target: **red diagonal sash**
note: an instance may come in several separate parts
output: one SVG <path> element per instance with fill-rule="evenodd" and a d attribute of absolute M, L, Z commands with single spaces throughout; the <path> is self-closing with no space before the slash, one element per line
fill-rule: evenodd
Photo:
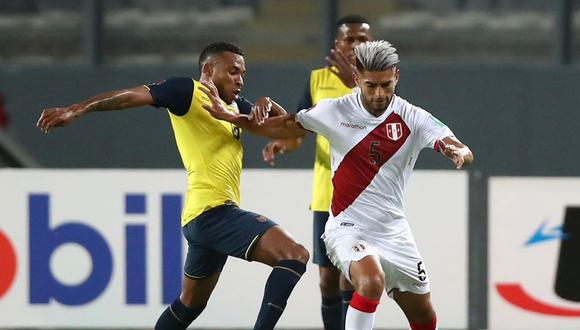
<path fill-rule="evenodd" d="M 334 190 L 331 208 L 332 213 L 335 217 L 350 206 L 354 201 L 367 187 L 381 168 L 403 145 L 410 134 L 409 128 L 398 114 L 391 113 L 386 119 L 374 129 L 346 154 L 336 170 L 332 179 Z M 387 133 L 387 124 L 391 123 L 400 123 L 402 127 L 402 136 L 395 141 L 388 138 Z"/>

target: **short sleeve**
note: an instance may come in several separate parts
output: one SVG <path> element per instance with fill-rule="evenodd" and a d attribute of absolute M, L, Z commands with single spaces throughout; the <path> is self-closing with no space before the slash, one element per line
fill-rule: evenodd
<path fill-rule="evenodd" d="M 193 79 L 186 77 L 174 77 L 157 83 L 145 85 L 148 89 L 153 99 L 153 103 L 152 105 L 158 108 L 166 108 L 175 115 L 180 116 L 185 115 L 188 111 L 192 102 L 194 83 Z"/>
<path fill-rule="evenodd" d="M 296 111 L 297 112 L 304 109 L 308 109 L 312 107 L 312 98 L 310 88 L 310 81 L 307 81 L 303 94 L 298 104 Z"/>
<path fill-rule="evenodd" d="M 300 111 L 296 114 L 296 121 L 302 125 L 306 129 L 310 131 L 318 133 L 324 136 L 327 136 L 329 129 L 328 124 L 330 121 L 328 117 L 332 114 L 331 109 L 332 100 L 328 99 L 320 102 L 315 106 L 309 109 L 305 109 Z"/>
<path fill-rule="evenodd" d="M 435 142 L 449 136 L 453 136 L 453 132 L 442 122 L 434 116 L 428 112 L 420 108 L 415 107 L 416 113 L 416 120 L 418 135 L 420 139 L 422 148 L 435 148 Z"/>
<path fill-rule="evenodd" d="M 253 103 L 242 97 L 240 97 L 235 100 L 235 101 L 238 107 L 239 113 L 249 115 L 253 106 Z"/>

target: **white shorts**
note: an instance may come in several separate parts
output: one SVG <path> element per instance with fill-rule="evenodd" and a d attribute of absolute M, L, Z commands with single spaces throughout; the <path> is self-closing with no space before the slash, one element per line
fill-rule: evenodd
<path fill-rule="evenodd" d="M 332 262 L 345 276 L 351 282 L 349 270 L 352 261 L 358 261 L 367 256 L 373 255 L 378 257 L 385 275 L 385 290 L 392 299 L 392 290 L 397 289 L 402 292 L 407 291 L 417 294 L 425 294 L 431 291 L 425 265 L 417 248 L 413 237 L 410 231 L 406 231 L 405 234 L 392 238 L 386 239 L 367 234 L 359 228 L 344 226 L 329 222 L 322 237 L 326 246 L 328 256 Z"/>

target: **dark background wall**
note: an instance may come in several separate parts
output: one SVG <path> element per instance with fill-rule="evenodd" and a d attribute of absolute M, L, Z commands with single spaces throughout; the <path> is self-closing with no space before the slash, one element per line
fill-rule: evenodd
<path fill-rule="evenodd" d="M 427 63 L 403 62 L 398 93 L 413 103 L 426 109 L 450 126 L 459 138 L 471 147 L 477 157 L 475 167 L 488 175 L 580 175 L 580 68 L 527 64 Z M 158 81 L 173 75 L 198 75 L 194 66 L 107 66 L 98 68 L 65 66 L 41 68 L 0 68 L 0 90 L 7 98 L 7 109 L 11 117 L 11 125 L 7 134 L 21 144 L 43 167 L 84 168 L 118 167 L 123 168 L 169 168 L 181 166 L 169 122 L 165 113 L 151 107 L 114 113 L 89 114 L 65 129 L 57 129 L 45 136 L 34 125 L 44 107 L 66 105 L 104 91 Z M 294 110 L 306 83 L 309 69 L 316 65 L 294 64 L 264 65 L 254 66 L 249 62 L 244 95 L 251 100 L 264 95 L 273 97 L 290 110 Z M 279 157 L 277 167 L 312 167 L 314 140 L 311 135 L 302 150 Z M 261 148 L 268 140 L 244 134 L 245 167 L 266 167 L 261 158 Z M 418 163 L 417 168 L 451 168 L 449 163 L 433 152 L 425 151 Z"/>

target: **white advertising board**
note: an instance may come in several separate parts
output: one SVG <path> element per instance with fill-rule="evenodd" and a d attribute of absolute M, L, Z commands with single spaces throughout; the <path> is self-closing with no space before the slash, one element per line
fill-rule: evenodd
<path fill-rule="evenodd" d="M 185 249 L 179 226 L 179 214 L 187 177 L 181 170 L 0 170 L 0 323 L 0 327 L 95 327 L 152 327 L 161 312 L 178 294 Z M 406 204 L 408 217 L 430 273 L 434 301 L 442 328 L 467 328 L 467 173 L 446 171 L 415 171 L 407 190 Z M 312 245 L 311 213 L 308 209 L 312 175 L 310 170 L 244 170 L 242 181 L 242 207 L 266 215 L 279 223 L 310 250 Z M 198 327 L 223 328 L 252 328 L 259 308 L 264 285 L 271 269 L 266 266 L 230 258 L 207 308 L 194 324 Z M 317 269 L 312 263 L 297 286 L 279 323 L 284 328 L 321 328 Z M 376 328 L 405 328 L 406 322 L 398 307 L 385 295 L 377 315 Z M 443 207 L 452 200 L 453 208 Z"/>
<path fill-rule="evenodd" d="M 518 178 L 490 178 L 489 194 L 489 327 L 495 330 L 506 329 L 580 329 L 580 261 L 580 178 Z"/>

